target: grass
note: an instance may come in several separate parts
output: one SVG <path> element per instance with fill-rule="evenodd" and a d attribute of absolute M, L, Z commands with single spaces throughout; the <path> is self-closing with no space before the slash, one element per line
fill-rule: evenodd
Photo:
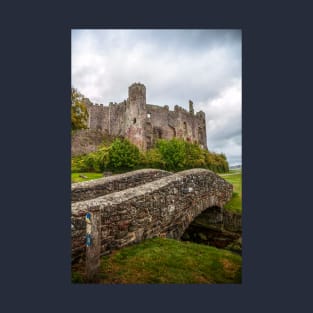
<path fill-rule="evenodd" d="M 219 174 L 220 176 L 233 185 L 233 195 L 231 199 L 224 207 L 225 208 L 236 213 L 241 213 L 242 211 L 242 172 L 237 170 L 233 170 L 235 171 L 230 171 L 230 173 L 223 174 Z"/>
<path fill-rule="evenodd" d="M 171 239 L 159 238 L 155 238 L 146 240 L 138 244 L 119 250 L 108 256 L 102 257 L 101 264 L 101 270 L 99 275 L 100 283 L 117 284 L 141 284 L 150 283 L 181 284 L 197 284 L 206 283 L 210 284 L 229 283 L 241 283 L 241 256 L 226 250 L 218 249 L 214 247 L 188 242 L 183 242 Z"/>
<path fill-rule="evenodd" d="M 73 183 L 85 181 L 100 178 L 104 176 L 102 175 L 104 174 L 100 173 L 84 172 L 82 173 L 71 173 L 71 182 Z M 88 177 L 86 178 L 80 177 L 80 175 L 84 176 Z"/>

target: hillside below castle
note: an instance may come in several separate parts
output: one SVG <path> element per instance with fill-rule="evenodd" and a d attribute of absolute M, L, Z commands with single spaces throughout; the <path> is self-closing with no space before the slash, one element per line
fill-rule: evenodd
<path fill-rule="evenodd" d="M 103 136 L 127 138 L 131 142 L 137 146 L 142 151 L 152 148 L 158 139 L 165 139 L 180 138 L 190 142 L 197 143 L 203 148 L 207 149 L 205 114 L 203 111 L 194 113 L 193 102 L 189 100 L 189 111 L 175 104 L 174 111 L 170 111 L 167 105 L 163 107 L 146 103 L 146 87 L 140 83 L 133 83 L 128 89 L 128 98 L 120 103 L 111 103 L 107 106 L 94 104 L 87 98 L 84 99 L 89 115 L 87 123 L 88 129 L 78 131 L 72 135 L 72 156 L 90 152 L 96 148 L 101 142 Z"/>

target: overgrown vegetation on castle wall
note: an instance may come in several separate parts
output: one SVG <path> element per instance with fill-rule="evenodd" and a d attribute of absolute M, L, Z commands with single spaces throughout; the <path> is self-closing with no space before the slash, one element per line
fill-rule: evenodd
<path fill-rule="evenodd" d="M 224 154 L 219 154 L 202 149 L 199 145 L 185 141 L 181 139 L 174 138 L 170 140 L 160 139 L 153 148 L 144 153 L 140 152 L 137 147 L 125 139 L 117 139 L 109 146 L 103 145 L 95 152 L 82 156 L 72 158 L 72 172 L 101 172 L 106 171 L 121 172 L 129 170 L 144 168 L 154 168 L 163 169 L 171 171 L 179 171 L 192 168 L 204 168 L 209 169 L 215 172 L 221 173 L 229 171 L 228 163 Z"/>

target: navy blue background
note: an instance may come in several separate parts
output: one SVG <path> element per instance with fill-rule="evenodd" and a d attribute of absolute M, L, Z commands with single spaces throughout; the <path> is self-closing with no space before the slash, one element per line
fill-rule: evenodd
<path fill-rule="evenodd" d="M 149 312 L 195 312 L 202 310 L 224 312 L 264 312 L 291 311 L 303 312 L 310 305 L 309 293 L 312 276 L 311 233 L 312 155 L 311 151 L 312 115 L 309 111 L 312 100 L 312 49 L 310 11 L 304 1 L 295 5 L 277 1 L 248 2 L 244 5 L 237 1 L 202 2 L 198 1 L 156 2 L 139 1 L 119 2 L 76 1 L 57 4 L 40 1 L 21 1 L 2 4 L 1 13 L 1 171 L 2 248 L 1 259 L 2 307 L 6 307 L 5 312 L 21 312 L 29 309 L 33 312 L 84 311 L 97 309 L 108 312 L 124 311 Z M 71 28 L 88 28 L 114 28 L 152 27 L 193 28 L 241 28 L 243 33 L 243 179 L 244 224 L 243 283 L 239 285 L 154 285 L 130 286 L 72 285 L 70 277 L 70 146 Z"/>

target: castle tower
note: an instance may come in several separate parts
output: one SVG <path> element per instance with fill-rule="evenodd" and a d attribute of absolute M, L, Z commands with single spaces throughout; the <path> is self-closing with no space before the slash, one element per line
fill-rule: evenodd
<path fill-rule="evenodd" d="M 133 83 L 128 89 L 128 98 L 131 103 L 131 104 L 133 107 L 135 106 L 141 109 L 145 110 L 146 104 L 146 88 L 143 84 L 139 83 Z"/>
<path fill-rule="evenodd" d="M 144 129 L 146 117 L 146 88 L 143 84 L 139 83 L 133 83 L 129 88 L 128 93 L 128 97 L 126 106 L 125 119 L 125 137 L 131 142 L 137 146 L 140 150 L 146 150 L 146 142 L 145 138 Z"/>
<path fill-rule="evenodd" d="M 204 148 L 207 149 L 207 143 L 206 128 L 206 124 L 205 113 L 202 111 L 200 111 L 196 113 L 196 117 L 198 118 L 198 128 L 197 135 L 199 144 Z"/>
<path fill-rule="evenodd" d="M 190 99 L 189 102 L 189 113 L 193 115 L 194 115 L 194 110 L 193 103 Z"/>

